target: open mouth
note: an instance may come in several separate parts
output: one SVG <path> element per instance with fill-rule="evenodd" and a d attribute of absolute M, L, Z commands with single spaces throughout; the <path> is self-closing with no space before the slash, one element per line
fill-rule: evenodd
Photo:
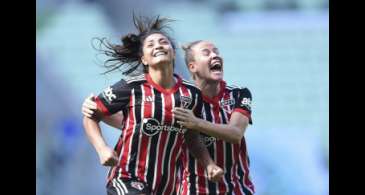
<path fill-rule="evenodd" d="M 210 69 L 210 70 L 214 72 L 222 72 L 222 63 L 219 61 L 214 62 L 211 66 Z"/>
<path fill-rule="evenodd" d="M 152 56 L 156 57 L 164 55 L 167 55 L 167 52 L 163 51 L 159 51 L 157 52 Z"/>

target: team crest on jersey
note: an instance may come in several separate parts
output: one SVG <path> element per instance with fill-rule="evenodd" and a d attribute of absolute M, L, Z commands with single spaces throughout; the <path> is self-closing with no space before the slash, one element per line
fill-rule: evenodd
<path fill-rule="evenodd" d="M 110 86 L 104 90 L 103 93 L 104 98 L 110 102 L 114 99 L 116 99 L 116 96 L 113 92 L 113 90 Z"/>
<path fill-rule="evenodd" d="M 153 136 L 162 131 L 176 132 L 184 134 L 187 130 L 186 128 L 171 126 L 173 125 L 161 125 L 159 121 L 157 119 L 151 118 L 147 118 L 143 119 L 142 127 L 142 131 L 145 135 L 149 136 Z"/>
<path fill-rule="evenodd" d="M 191 105 L 192 101 L 192 100 L 193 99 L 188 96 L 181 96 L 181 106 L 182 104 L 183 108 L 187 108 Z"/>
<path fill-rule="evenodd" d="M 204 145 L 207 147 L 211 145 L 215 142 L 216 142 L 216 138 L 214 137 L 203 135 L 201 133 L 200 139 L 201 137 L 201 141 L 203 144 Z"/>
<path fill-rule="evenodd" d="M 133 181 L 130 183 L 131 187 L 132 187 L 141 191 L 142 190 L 144 189 L 144 184 L 140 182 L 134 181 Z"/>

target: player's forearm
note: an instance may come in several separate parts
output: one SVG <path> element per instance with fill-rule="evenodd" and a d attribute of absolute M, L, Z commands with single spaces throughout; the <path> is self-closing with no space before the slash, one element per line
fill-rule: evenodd
<path fill-rule="evenodd" d="M 123 114 L 121 113 L 117 113 L 115 114 L 110 116 L 106 116 L 102 118 L 102 121 L 108 125 L 115 128 L 120 129 L 121 129 L 123 121 Z"/>
<path fill-rule="evenodd" d="M 105 141 L 102 136 L 100 126 L 99 127 L 99 122 L 95 119 L 90 118 L 86 117 L 83 117 L 83 125 L 88 139 L 98 153 L 103 147 L 106 147 L 107 145 Z"/>
<path fill-rule="evenodd" d="M 199 134 L 191 132 L 186 136 L 186 141 L 189 151 L 193 156 L 193 157 L 197 159 L 200 164 L 204 167 L 207 167 L 209 164 L 214 163 L 214 162 L 209 154 L 208 150 L 206 148 L 202 143 L 199 138 Z"/>
<path fill-rule="evenodd" d="M 240 143 L 241 140 L 243 136 L 244 131 L 233 125 L 227 124 L 214 124 L 210 122 L 201 119 L 200 118 L 193 129 L 200 132 L 223 140 L 232 143 Z"/>

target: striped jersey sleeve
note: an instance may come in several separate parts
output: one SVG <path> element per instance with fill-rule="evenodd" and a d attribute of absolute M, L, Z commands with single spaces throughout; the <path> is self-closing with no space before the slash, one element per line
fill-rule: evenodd
<path fill-rule="evenodd" d="M 95 99 L 97 106 L 98 110 L 104 115 L 110 115 L 115 113 L 123 109 L 128 105 L 130 96 L 131 90 L 127 82 L 123 80 L 120 80 L 120 81 L 111 86 L 108 87 L 101 92 Z"/>

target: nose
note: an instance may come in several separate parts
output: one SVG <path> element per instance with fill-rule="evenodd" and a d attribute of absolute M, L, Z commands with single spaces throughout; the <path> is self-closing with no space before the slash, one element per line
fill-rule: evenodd
<path fill-rule="evenodd" d="M 154 50 L 155 49 L 162 49 L 163 48 L 161 44 L 160 43 L 156 43 L 155 46 Z"/>
<path fill-rule="evenodd" d="M 211 55 L 212 59 L 219 59 L 220 57 L 217 53 L 213 52 L 211 52 Z"/>
<path fill-rule="evenodd" d="M 222 60 L 218 54 L 212 54 L 212 58 L 210 59 L 215 60 L 220 60 L 221 61 Z"/>

